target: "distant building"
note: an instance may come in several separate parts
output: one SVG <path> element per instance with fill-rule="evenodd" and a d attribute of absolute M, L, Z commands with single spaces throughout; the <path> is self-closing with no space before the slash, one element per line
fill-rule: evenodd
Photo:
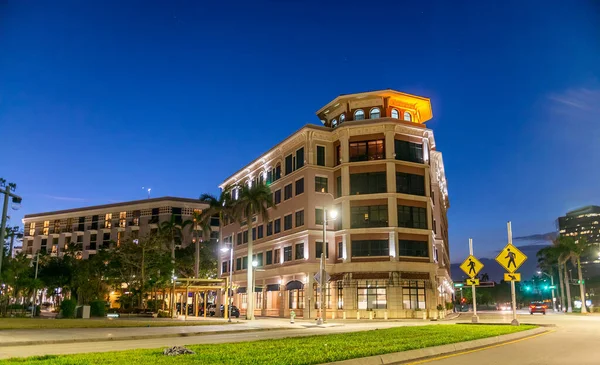
<path fill-rule="evenodd" d="M 194 199 L 171 197 L 157 198 L 94 206 L 73 209 L 26 215 L 23 220 L 24 226 L 24 235 L 22 245 L 22 249 L 29 257 L 41 250 L 48 252 L 53 256 L 61 255 L 67 245 L 73 242 L 82 245 L 81 257 L 86 258 L 96 253 L 99 248 L 110 246 L 111 242 L 118 244 L 126 237 L 141 237 L 157 229 L 160 223 L 170 220 L 173 214 L 179 222 L 190 219 L 194 211 L 200 211 L 207 208 L 207 204 Z M 192 240 L 192 233 L 185 229 L 181 247 L 188 246 Z M 218 219 L 213 222 L 213 237 L 217 237 Z"/>
<path fill-rule="evenodd" d="M 573 237 L 577 240 L 581 237 L 585 237 L 588 243 L 600 244 L 600 206 L 590 205 L 579 209 L 568 212 L 565 216 L 558 218 L 559 233 L 563 236 L 569 236 Z"/>
<path fill-rule="evenodd" d="M 447 211 L 449 202 L 442 154 L 437 150 L 432 130 L 424 125 L 432 116 L 430 99 L 391 90 L 341 95 L 324 106 L 316 113 L 323 125 L 306 125 L 236 172 L 222 183 L 221 188 L 238 184 L 267 184 L 271 189 L 275 206 L 269 209 L 269 220 L 265 221 L 259 216 L 248 218 L 241 224 L 227 221 L 222 229 L 224 242 L 232 244 L 234 248 L 233 262 L 229 262 L 229 252 L 221 256 L 221 275 L 226 278 L 233 269 L 234 303 L 245 313 L 247 306 L 247 272 L 253 261 L 257 261 L 255 296 L 255 316 L 289 317 L 291 311 L 304 318 L 316 318 L 318 291 L 315 275 L 319 270 L 319 259 L 324 252 L 329 276 L 325 294 L 329 317 L 341 318 L 345 316 L 405 318 L 415 315 L 415 310 L 431 310 L 452 300 L 452 282 L 450 276 Z M 323 208 L 339 212 L 336 220 L 326 225 L 326 239 L 323 243 Z M 247 246 L 249 236 L 253 238 L 254 257 L 248 259 Z M 250 218 L 255 223 L 251 231 L 247 222 Z"/>

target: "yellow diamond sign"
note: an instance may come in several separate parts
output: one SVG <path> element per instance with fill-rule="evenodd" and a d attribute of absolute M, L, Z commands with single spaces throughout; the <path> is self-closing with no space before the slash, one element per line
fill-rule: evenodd
<path fill-rule="evenodd" d="M 470 255 L 460 266 L 460 267 L 468 276 L 472 278 L 476 276 L 484 266 L 477 258 L 472 255 Z"/>
<path fill-rule="evenodd" d="M 527 259 L 527 256 L 524 254 L 513 245 L 509 243 L 504 248 L 496 258 L 496 261 L 502 266 L 510 273 L 514 273 Z"/>

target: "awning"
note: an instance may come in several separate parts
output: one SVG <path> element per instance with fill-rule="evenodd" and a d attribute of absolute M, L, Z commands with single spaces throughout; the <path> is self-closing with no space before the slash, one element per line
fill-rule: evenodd
<path fill-rule="evenodd" d="M 246 287 L 240 287 L 237 289 L 237 293 L 240 294 L 242 294 L 246 293 L 247 290 Z"/>
<path fill-rule="evenodd" d="M 389 272 L 356 272 L 358 273 L 353 273 L 352 276 L 353 279 L 362 280 L 369 279 L 367 280 L 378 279 L 389 279 Z"/>
<path fill-rule="evenodd" d="M 302 282 L 295 280 L 291 281 L 286 284 L 286 290 L 290 290 L 303 289 L 304 285 Z"/>
<path fill-rule="evenodd" d="M 280 291 L 280 285 L 278 284 L 268 284 L 267 287 L 266 291 Z"/>

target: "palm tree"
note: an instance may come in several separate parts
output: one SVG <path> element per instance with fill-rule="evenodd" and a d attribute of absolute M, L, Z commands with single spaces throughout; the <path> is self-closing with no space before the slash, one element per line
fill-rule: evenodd
<path fill-rule="evenodd" d="M 179 222 L 176 215 L 172 214 L 170 220 L 162 222 L 159 226 L 159 233 L 164 235 L 165 238 L 169 239 L 170 243 L 171 257 L 173 268 L 173 276 L 175 273 L 175 250 L 176 242 L 175 242 L 177 238 L 181 239 L 182 231 L 185 226 L 189 224 L 188 222 Z"/>
<path fill-rule="evenodd" d="M 254 227 L 253 216 L 256 214 L 260 215 L 265 223 L 269 219 L 268 208 L 273 206 L 272 193 L 268 186 L 261 184 L 256 184 L 251 187 L 245 185 L 238 187 L 239 191 L 238 199 L 235 203 L 234 208 L 237 217 L 246 217 L 248 224 L 248 257 L 249 263 L 247 271 L 247 291 L 248 295 L 247 312 L 247 320 L 254 320 L 254 292 L 253 269 L 251 265 L 253 258 L 253 241 L 252 232 Z"/>
<path fill-rule="evenodd" d="M 199 199 L 210 206 L 201 213 L 210 223 L 210 218 L 216 215 L 219 220 L 219 244 L 223 243 L 222 236 L 222 228 L 225 217 L 235 218 L 234 202 L 231 198 L 232 186 L 229 185 L 223 188 L 218 198 L 210 194 L 202 194 Z"/>
<path fill-rule="evenodd" d="M 211 222 L 211 216 L 203 212 L 199 211 L 194 211 L 192 214 L 192 219 L 185 222 L 190 226 L 191 234 L 197 236 L 192 239 L 195 241 L 195 261 L 194 274 L 197 279 L 199 277 L 200 267 L 200 251 L 201 237 L 210 237 L 211 229 L 210 220 Z"/>
<path fill-rule="evenodd" d="M 554 271 L 555 266 L 558 266 L 558 251 L 554 246 L 549 246 L 541 249 L 536 253 L 538 260 L 538 267 L 544 272 L 553 277 Z M 553 302 L 553 308 L 556 312 L 556 303 Z"/>
<path fill-rule="evenodd" d="M 587 313 L 585 302 L 586 301 L 584 284 L 581 267 L 581 256 L 585 255 L 589 249 L 589 246 L 586 239 L 583 237 L 576 241 L 573 237 L 564 237 L 560 236 L 559 239 L 560 244 L 564 246 L 565 254 L 565 260 L 570 259 L 573 264 L 577 266 L 579 283 L 580 291 L 580 296 L 582 304 L 581 309 L 581 313 Z"/>

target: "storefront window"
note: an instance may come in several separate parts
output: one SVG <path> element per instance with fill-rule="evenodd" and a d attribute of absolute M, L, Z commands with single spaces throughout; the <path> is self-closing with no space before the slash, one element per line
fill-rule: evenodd
<path fill-rule="evenodd" d="M 289 309 L 300 309 L 304 308 L 304 290 L 302 289 L 295 289 L 289 291 Z"/>
<path fill-rule="evenodd" d="M 343 282 L 341 281 L 337 281 L 337 309 L 343 309 Z"/>
<path fill-rule="evenodd" d="M 360 281 L 358 285 L 357 291 L 358 305 L 358 309 L 364 310 L 373 309 L 387 309 L 387 296 L 385 282 L 369 281 Z"/>
<path fill-rule="evenodd" d="M 426 298 L 425 291 L 425 281 L 409 281 L 404 283 L 403 288 L 403 303 L 404 309 L 425 309 L 425 302 Z"/>

